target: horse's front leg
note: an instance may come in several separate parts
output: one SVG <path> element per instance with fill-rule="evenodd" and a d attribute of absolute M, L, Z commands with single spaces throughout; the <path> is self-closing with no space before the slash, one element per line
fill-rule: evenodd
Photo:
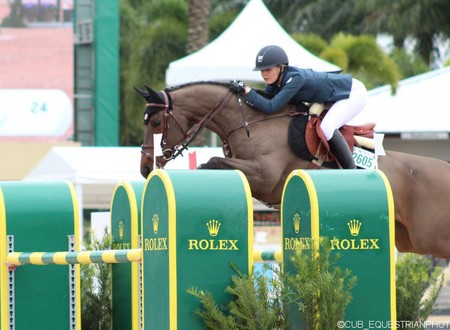
<path fill-rule="evenodd" d="M 259 165 L 256 161 L 252 160 L 247 160 L 231 158 L 216 157 L 212 157 L 207 163 L 202 164 L 198 166 L 198 169 L 210 169 L 227 170 L 231 170 L 235 169 L 240 170 L 246 175 L 254 175 L 254 173 L 260 172 Z"/>
<path fill-rule="evenodd" d="M 269 182 L 267 173 L 263 173 L 264 171 L 264 167 L 260 165 L 259 161 L 253 160 L 249 160 L 230 158 L 216 157 L 212 157 L 208 162 L 199 166 L 198 169 L 211 169 L 234 170 L 239 170 L 243 172 L 249 182 L 252 192 L 254 197 L 258 198 L 270 192 L 274 189 L 273 183 Z"/>

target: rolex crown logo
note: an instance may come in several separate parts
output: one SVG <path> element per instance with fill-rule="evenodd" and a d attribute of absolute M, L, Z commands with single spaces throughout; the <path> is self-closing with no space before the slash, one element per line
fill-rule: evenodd
<path fill-rule="evenodd" d="M 293 217 L 293 220 L 295 233 L 299 233 L 300 229 L 300 224 L 301 218 L 299 214 L 297 213 L 295 213 Z"/>
<path fill-rule="evenodd" d="M 348 226 L 350 231 L 350 233 L 352 236 L 356 236 L 360 234 L 359 233 L 362 223 L 359 220 L 353 219 L 348 222 Z"/>
<path fill-rule="evenodd" d="M 119 239 L 122 240 L 124 235 L 124 222 L 121 220 L 120 220 L 117 225 L 119 234 Z"/>
<path fill-rule="evenodd" d="M 209 220 L 206 225 L 208 229 L 210 236 L 214 236 L 213 237 L 217 236 L 221 225 L 218 220 Z"/>
<path fill-rule="evenodd" d="M 159 220 L 159 216 L 156 214 L 154 214 L 152 218 L 153 228 L 154 234 L 157 234 L 158 230 Z"/>

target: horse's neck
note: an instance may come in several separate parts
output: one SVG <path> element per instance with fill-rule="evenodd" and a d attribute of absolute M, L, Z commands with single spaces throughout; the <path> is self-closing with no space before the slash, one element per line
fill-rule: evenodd
<path fill-rule="evenodd" d="M 260 112 L 255 110 L 246 105 L 241 98 L 239 103 L 237 95 L 230 94 L 228 89 L 223 87 L 205 84 L 203 84 L 186 87 L 179 90 L 173 96 L 173 103 L 177 108 L 176 112 L 180 111 L 188 122 L 202 123 L 202 125 L 219 136 L 223 140 L 228 140 L 228 137 L 240 128 L 244 127 L 245 122 L 252 123 L 268 116 Z M 276 117 L 283 113 L 287 114 L 290 110 L 290 106 L 286 106 L 284 110 L 276 114 Z M 229 94 L 230 98 L 226 98 Z M 252 127 L 253 131 L 256 128 Z"/>
<path fill-rule="evenodd" d="M 205 127 L 217 134 L 222 138 L 226 135 L 228 131 L 239 123 L 237 116 L 238 112 L 237 97 L 233 94 L 228 100 L 227 97 L 229 93 L 227 89 L 205 85 L 199 85 L 195 91 L 183 91 L 178 94 L 174 100 L 174 104 L 180 107 L 180 110 L 187 119 L 192 122 L 198 123 L 202 122 Z M 242 115 L 240 120 L 242 124 Z"/>

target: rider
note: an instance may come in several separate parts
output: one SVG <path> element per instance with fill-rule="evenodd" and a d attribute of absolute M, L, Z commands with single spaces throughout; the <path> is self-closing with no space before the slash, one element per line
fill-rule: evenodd
<path fill-rule="evenodd" d="M 344 74 L 314 71 L 310 69 L 303 69 L 287 65 L 289 61 L 286 53 L 280 46 L 270 45 L 263 48 L 257 53 L 255 71 L 261 71 L 261 75 L 266 84 L 265 91 L 273 98 L 267 99 L 241 82 L 237 91 L 235 85 L 230 88 L 235 92 L 245 93 L 245 102 L 260 111 L 267 113 L 274 113 L 290 102 L 296 104 L 303 102 L 319 103 L 332 102 L 333 104 L 321 123 L 321 129 L 338 161 L 343 168 L 350 169 L 355 168 L 352 152 L 338 129 L 358 114 L 365 107 L 368 97 L 367 91 L 363 83 L 348 74 Z"/>

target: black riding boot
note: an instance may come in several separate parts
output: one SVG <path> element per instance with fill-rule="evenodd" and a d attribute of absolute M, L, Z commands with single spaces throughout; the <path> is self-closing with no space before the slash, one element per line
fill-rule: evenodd
<path fill-rule="evenodd" d="M 356 168 L 353 157 L 352 153 L 349 148 L 347 143 L 344 138 L 338 130 L 335 130 L 332 137 L 328 142 L 332 152 L 334 153 L 338 161 L 344 169 L 354 169 Z"/>

